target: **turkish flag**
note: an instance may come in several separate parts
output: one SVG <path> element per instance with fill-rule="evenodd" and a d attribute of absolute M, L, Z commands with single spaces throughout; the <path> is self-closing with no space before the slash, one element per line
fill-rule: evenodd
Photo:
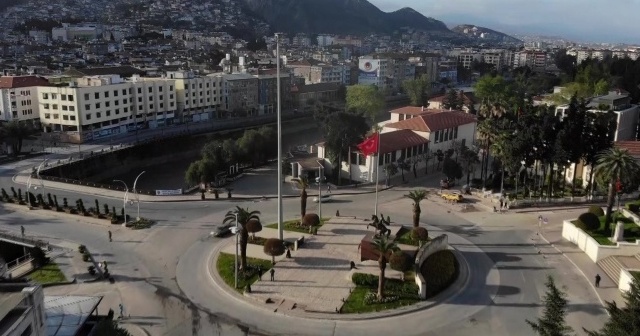
<path fill-rule="evenodd" d="M 366 139 L 360 144 L 356 147 L 361 151 L 363 155 L 368 156 L 372 154 L 376 154 L 378 152 L 379 140 L 379 133 L 375 133 L 375 134 Z"/>

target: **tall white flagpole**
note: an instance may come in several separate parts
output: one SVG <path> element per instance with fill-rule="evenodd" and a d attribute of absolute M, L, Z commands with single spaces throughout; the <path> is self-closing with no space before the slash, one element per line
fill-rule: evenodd
<path fill-rule="evenodd" d="M 282 140 L 281 117 L 281 93 L 280 62 L 280 36 L 277 32 L 275 35 L 276 41 L 277 71 L 277 134 L 278 138 L 277 145 L 278 146 L 277 153 L 277 172 L 278 176 L 277 181 L 278 184 L 277 189 L 277 207 L 278 235 L 278 239 L 283 240 L 283 212 L 282 189 Z"/>
<path fill-rule="evenodd" d="M 380 149 L 381 135 L 379 131 L 378 130 L 377 137 L 377 152 L 376 159 L 374 163 L 376 168 L 376 181 L 375 202 L 375 214 L 377 217 L 378 213 L 378 197 L 379 181 L 380 159 Z"/>

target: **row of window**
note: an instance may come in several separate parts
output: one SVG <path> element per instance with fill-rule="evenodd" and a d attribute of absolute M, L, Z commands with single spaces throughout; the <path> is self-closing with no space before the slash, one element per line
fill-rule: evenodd
<path fill-rule="evenodd" d="M 42 94 L 42 98 L 46 100 L 47 98 L 48 100 L 50 96 L 52 100 L 54 100 L 58 99 L 58 94 L 56 93 L 46 93 L 46 92 Z M 60 94 L 60 99 L 63 101 L 74 101 L 74 96 L 70 94 Z"/>
<path fill-rule="evenodd" d="M 58 104 L 51 104 L 46 103 L 42 105 L 45 110 L 53 109 L 51 110 L 58 110 L 59 108 Z M 61 105 L 60 107 L 62 111 L 69 111 L 73 112 L 75 111 L 75 107 L 70 105 L 70 106 L 65 105 Z"/>
<path fill-rule="evenodd" d="M 435 136 L 435 143 L 439 143 L 452 140 L 458 138 L 458 127 L 456 126 L 455 128 L 451 128 L 443 130 L 436 131 Z"/>
<path fill-rule="evenodd" d="M 127 91 L 127 89 L 121 89 L 122 95 L 132 94 L 132 90 L 130 87 Z M 102 95 L 105 99 L 110 97 L 110 91 L 104 91 Z M 96 99 L 100 99 L 100 92 L 95 92 L 94 94 L 94 98 Z M 119 91 L 117 90 L 113 90 L 113 97 L 118 97 L 119 93 Z M 89 100 L 90 98 L 90 94 L 85 92 L 84 96 L 85 100 Z M 148 88 L 148 93 L 153 93 L 153 87 L 151 86 L 149 87 Z M 142 87 L 138 87 L 137 92 L 138 94 L 142 94 Z M 158 86 L 158 92 L 163 92 L 163 86 Z M 173 92 L 174 88 L 172 84 L 169 87 L 169 92 Z"/>
<path fill-rule="evenodd" d="M 74 121 L 76 120 L 76 116 L 74 115 L 67 115 L 63 114 L 62 116 L 64 121 Z M 55 114 L 45 113 L 44 115 L 45 119 L 52 119 L 52 117 L 53 115 L 53 119 L 59 119 L 59 114 Z"/>
<path fill-rule="evenodd" d="M 31 100 L 29 99 L 27 100 L 25 100 L 21 101 L 21 106 L 24 106 L 31 105 Z"/>
<path fill-rule="evenodd" d="M 33 110 L 31 109 L 24 109 L 26 110 L 22 110 L 22 115 L 24 116 L 33 114 Z"/>
<path fill-rule="evenodd" d="M 402 158 L 406 159 L 426 153 L 428 148 L 428 144 L 427 143 L 418 145 L 398 151 L 394 151 L 390 153 L 387 153 L 379 157 L 378 161 L 378 165 L 381 166 L 397 161 Z"/>

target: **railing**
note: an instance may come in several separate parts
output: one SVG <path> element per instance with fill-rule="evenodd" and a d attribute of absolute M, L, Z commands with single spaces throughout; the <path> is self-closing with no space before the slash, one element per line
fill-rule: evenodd
<path fill-rule="evenodd" d="M 13 269 L 17 268 L 23 264 L 32 260 L 33 259 L 29 253 L 8 263 L 7 264 L 7 269 L 10 273 Z"/>
<path fill-rule="evenodd" d="M 49 242 L 41 240 L 34 239 L 21 236 L 5 232 L 0 232 L 0 238 L 2 238 L 23 243 L 25 244 L 34 246 L 39 247 L 45 250 L 46 251 L 50 250 L 50 247 Z"/>

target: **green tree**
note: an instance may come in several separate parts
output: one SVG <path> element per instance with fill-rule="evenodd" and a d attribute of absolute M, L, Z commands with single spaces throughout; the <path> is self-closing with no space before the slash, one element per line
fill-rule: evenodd
<path fill-rule="evenodd" d="M 413 201 L 413 227 L 418 227 L 421 215 L 421 211 L 420 202 L 428 197 L 428 191 L 424 189 L 419 189 L 421 190 L 416 190 L 412 191 L 408 194 L 404 195 L 404 197 L 408 198 Z"/>
<path fill-rule="evenodd" d="M 456 89 L 452 88 L 447 91 L 447 92 L 442 102 L 442 109 L 461 110 L 464 105 L 462 97 L 463 92 L 458 92 Z"/>
<path fill-rule="evenodd" d="M 460 155 L 462 164 L 463 171 L 467 174 L 467 180 L 466 184 L 469 185 L 470 181 L 471 174 L 475 169 L 476 165 L 481 162 L 478 157 L 478 152 L 475 150 L 464 146 Z"/>
<path fill-rule="evenodd" d="M 573 164 L 575 173 L 577 165 L 584 156 L 584 152 L 585 142 L 583 138 L 585 130 L 585 126 L 587 109 L 584 103 L 579 104 L 575 95 L 571 100 L 565 115 L 562 120 L 561 129 L 557 136 L 556 164 L 563 167 L 567 167 L 569 162 Z M 572 188 L 571 193 L 573 197 L 575 191 L 575 185 L 577 174 L 573 174 Z M 563 181 L 566 180 L 563 176 Z"/>
<path fill-rule="evenodd" d="M 584 159 L 586 164 L 591 167 L 595 167 L 599 153 L 609 149 L 613 146 L 613 141 L 615 137 L 615 132 L 617 128 L 617 119 L 616 114 L 612 111 L 605 113 L 586 113 L 584 144 Z M 589 177 L 587 187 L 590 195 L 592 195 L 594 190 L 594 176 L 595 169 L 590 169 Z"/>
<path fill-rule="evenodd" d="M 457 180 L 463 177 L 463 171 L 461 165 L 450 157 L 446 157 L 442 165 L 442 171 L 445 176 L 450 180 L 456 179 Z"/>
<path fill-rule="evenodd" d="M 404 173 L 405 171 L 409 171 L 411 168 L 410 164 L 408 163 L 406 159 L 402 158 L 397 161 L 396 165 L 398 169 L 399 170 L 400 170 L 402 178 L 402 181 L 405 182 L 405 178 Z"/>
<path fill-rule="evenodd" d="M 261 138 L 261 149 L 263 153 L 263 159 L 266 160 L 273 158 L 277 156 L 277 132 L 275 128 L 271 126 L 265 126 L 259 127 L 258 132 Z"/>
<path fill-rule="evenodd" d="M 594 95 L 604 95 L 608 93 L 610 89 L 610 86 L 607 80 L 603 79 L 601 79 L 595 84 L 594 89 Z"/>
<path fill-rule="evenodd" d="M 296 180 L 297 188 L 301 190 L 300 195 L 301 216 L 301 220 L 303 219 L 306 213 L 307 201 L 308 195 L 306 190 L 309 186 L 309 182 L 308 177 L 304 176 Z"/>
<path fill-rule="evenodd" d="M 258 130 L 252 129 L 250 130 L 246 130 L 241 138 L 239 138 L 237 144 L 245 163 L 255 166 L 263 161 L 265 156 L 263 150 L 263 143 L 264 139 Z"/>
<path fill-rule="evenodd" d="M 362 142 L 365 135 L 370 129 L 364 116 L 358 114 L 354 114 L 343 112 L 338 112 L 326 120 L 326 122 L 321 126 L 325 140 L 325 145 L 327 149 L 327 156 L 336 168 L 336 173 L 339 171 L 342 159 L 347 153 L 349 147 L 356 145 Z"/>
<path fill-rule="evenodd" d="M 548 275 L 546 285 L 547 291 L 543 299 L 544 305 L 543 315 L 534 322 L 529 320 L 525 320 L 537 334 L 541 336 L 561 336 L 570 335 L 573 330 L 566 324 L 565 320 L 567 312 L 567 305 L 566 294 L 557 288 L 552 277 Z"/>
<path fill-rule="evenodd" d="M 430 84 L 428 81 L 427 77 L 423 75 L 423 76 L 411 80 L 407 80 L 403 82 L 403 87 L 409 98 L 412 106 L 428 106 L 428 101 L 430 90 Z"/>
<path fill-rule="evenodd" d="M 347 87 L 346 104 L 347 109 L 355 111 L 369 117 L 372 122 L 375 122 L 377 114 L 383 111 L 385 104 L 384 97 L 377 87 L 372 85 L 364 85 L 360 84 Z"/>
<path fill-rule="evenodd" d="M 253 220 L 260 221 L 259 217 L 260 213 L 259 211 L 250 211 L 247 209 L 236 206 L 236 209 L 227 212 L 223 221 L 224 224 L 231 223 L 235 223 L 236 219 L 239 227 L 239 231 L 240 239 L 239 243 L 240 245 L 240 270 L 245 270 L 247 265 L 246 250 L 247 252 L 248 235 L 247 224 Z"/>
<path fill-rule="evenodd" d="M 633 177 L 637 177 L 640 172 L 640 166 L 635 158 L 626 150 L 614 147 L 601 153 L 597 160 L 597 164 L 595 168 L 597 174 L 601 176 L 605 180 L 609 182 L 609 189 L 607 203 L 607 207 L 605 223 L 605 230 L 610 233 L 610 226 L 612 219 L 612 209 L 616 194 L 616 182 L 620 180 L 624 177 L 628 178 Z"/>
<path fill-rule="evenodd" d="M 190 164 L 190 165 L 185 173 L 185 180 L 188 184 L 193 185 L 214 181 L 215 181 L 217 175 L 225 166 L 215 161 L 203 159 L 200 159 Z"/>
<path fill-rule="evenodd" d="M 222 143 L 222 151 L 224 159 L 229 165 L 233 165 L 238 163 L 242 160 L 241 153 L 237 141 L 233 139 L 225 139 Z"/>
<path fill-rule="evenodd" d="M 380 272 L 378 286 L 378 291 L 377 295 L 379 300 L 384 299 L 385 273 L 387 263 L 391 254 L 399 249 L 397 245 L 393 240 L 389 240 L 385 237 L 381 235 L 379 238 L 374 239 L 372 245 L 373 249 L 378 255 L 378 264 Z"/>
<path fill-rule="evenodd" d="M 389 185 L 390 181 L 390 178 L 398 173 L 398 168 L 396 164 L 392 162 L 389 162 L 384 168 L 384 169 L 386 176 L 386 185 Z"/>
<path fill-rule="evenodd" d="M 606 307 L 609 316 L 609 320 L 605 324 L 603 328 L 598 332 L 585 330 L 589 336 L 640 336 L 640 280 L 634 277 L 628 291 L 622 293 L 622 296 L 625 301 L 624 307 L 618 307 L 615 301 L 607 302 Z"/>
<path fill-rule="evenodd" d="M 22 149 L 23 141 L 35 133 L 35 129 L 25 122 L 20 122 L 16 120 L 4 124 L 1 128 L 0 132 L 7 143 L 12 149 L 12 154 L 15 158 L 19 155 Z"/>

